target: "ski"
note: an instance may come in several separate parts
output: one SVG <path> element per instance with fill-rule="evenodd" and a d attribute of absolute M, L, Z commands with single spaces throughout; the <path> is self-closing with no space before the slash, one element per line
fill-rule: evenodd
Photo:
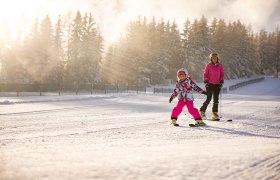
<path fill-rule="evenodd" d="M 225 120 L 221 118 L 214 119 L 214 120 L 211 118 L 202 118 L 202 120 L 213 121 L 223 121 L 230 122 L 234 120 L 231 119 L 225 119 Z M 189 118 L 193 119 L 193 117 L 191 117 Z"/>
<path fill-rule="evenodd" d="M 191 127 L 198 127 L 198 125 L 194 124 L 193 125 L 192 123 L 188 125 Z"/>
<path fill-rule="evenodd" d="M 230 122 L 234 120 L 231 119 L 225 119 L 227 120 L 221 119 L 213 119 L 215 120 L 211 119 L 207 119 L 205 120 L 214 121 L 223 121 Z"/>
<path fill-rule="evenodd" d="M 216 118 L 218 119 L 207 119 L 205 120 L 216 121 L 220 121 L 220 118 Z"/>
<path fill-rule="evenodd" d="M 177 123 L 170 123 L 171 127 L 172 126 L 178 127 L 180 125 Z"/>
<path fill-rule="evenodd" d="M 203 127 L 208 126 L 206 124 L 202 126 L 203 125 L 199 125 L 191 123 L 188 125 L 191 127 Z"/>

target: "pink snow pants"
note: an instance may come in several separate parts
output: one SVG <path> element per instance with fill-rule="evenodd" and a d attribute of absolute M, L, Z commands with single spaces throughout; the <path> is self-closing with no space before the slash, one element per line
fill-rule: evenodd
<path fill-rule="evenodd" d="M 188 112 L 192 115 L 194 119 L 201 118 L 200 113 L 199 115 L 198 109 L 195 108 L 193 102 L 194 101 L 184 101 L 186 102 L 179 100 L 177 106 L 173 108 L 172 115 L 171 113 L 171 118 L 176 118 L 176 120 L 182 111 L 184 106 L 187 106 Z"/>

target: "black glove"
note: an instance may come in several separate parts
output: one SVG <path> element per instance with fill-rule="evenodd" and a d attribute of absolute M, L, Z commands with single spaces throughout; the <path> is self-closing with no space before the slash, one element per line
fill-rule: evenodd
<path fill-rule="evenodd" d="M 171 103 L 174 98 L 173 94 L 172 94 L 169 100 L 169 103 Z"/>
<path fill-rule="evenodd" d="M 204 81 L 205 87 L 206 89 L 209 85 L 208 81 Z"/>
<path fill-rule="evenodd" d="M 220 88 L 224 87 L 223 86 L 224 81 L 222 80 L 220 80 Z"/>
<path fill-rule="evenodd" d="M 204 91 L 201 93 L 207 96 L 208 95 L 206 91 Z"/>

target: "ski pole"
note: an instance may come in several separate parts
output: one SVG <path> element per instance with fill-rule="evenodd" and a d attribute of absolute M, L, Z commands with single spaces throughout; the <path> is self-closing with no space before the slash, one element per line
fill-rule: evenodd
<path fill-rule="evenodd" d="M 222 118 L 222 89 L 221 87 L 220 94 L 220 118 Z"/>

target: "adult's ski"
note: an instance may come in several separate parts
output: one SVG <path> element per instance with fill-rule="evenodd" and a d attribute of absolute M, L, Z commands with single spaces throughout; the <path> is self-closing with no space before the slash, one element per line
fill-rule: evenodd
<path fill-rule="evenodd" d="M 234 120 L 230 119 L 224 119 L 218 118 L 216 119 L 207 119 L 205 120 L 214 121 L 221 121 L 232 122 Z"/>

